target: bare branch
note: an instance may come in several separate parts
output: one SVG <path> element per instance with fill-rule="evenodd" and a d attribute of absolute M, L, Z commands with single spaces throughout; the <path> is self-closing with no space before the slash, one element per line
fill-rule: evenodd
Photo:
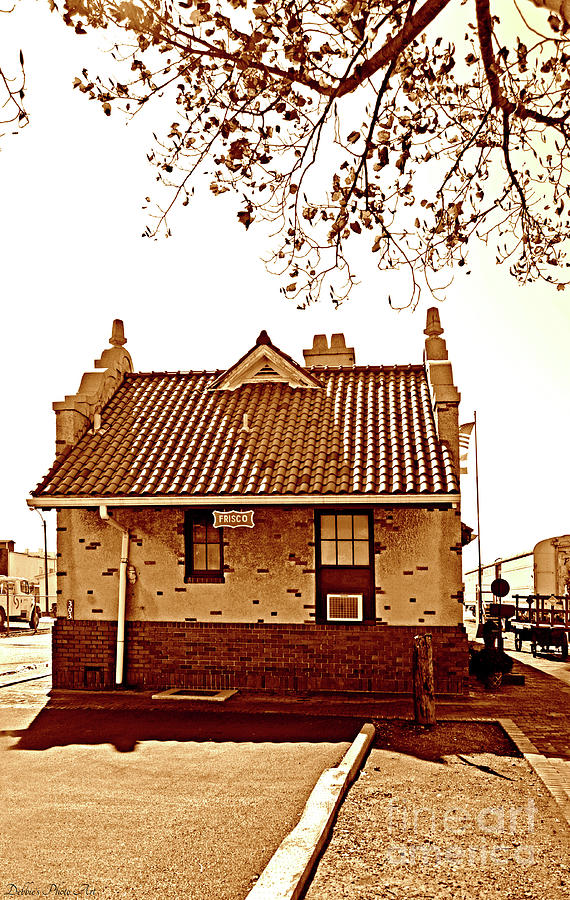
<path fill-rule="evenodd" d="M 413 303 L 423 285 L 437 292 L 437 278 L 447 284 L 450 266 L 466 266 L 472 241 L 496 242 L 497 261 L 505 262 L 519 282 L 537 277 L 562 286 L 570 228 L 570 45 L 561 19 L 549 19 L 553 32 L 536 40 L 530 27 L 518 34 L 498 19 L 499 0 L 477 0 L 475 25 L 463 0 L 191 0 L 67 0 L 64 18 L 73 28 L 108 28 L 117 60 L 114 78 L 90 79 L 86 71 L 74 81 L 79 91 L 101 104 L 106 116 L 117 106 L 130 115 L 152 106 L 164 126 L 149 155 L 166 198 L 157 204 L 156 219 L 146 234 L 169 233 L 167 217 L 176 202 L 188 203 L 195 183 L 205 179 L 214 195 L 235 191 L 237 218 L 247 229 L 263 221 L 271 231 L 270 265 L 284 280 L 284 294 L 304 305 L 327 289 L 334 302 L 342 302 L 357 278 L 351 266 L 353 245 L 364 245 L 379 270 L 408 270 Z M 439 17 L 452 6 L 465 21 L 444 38 L 448 20 Z"/>

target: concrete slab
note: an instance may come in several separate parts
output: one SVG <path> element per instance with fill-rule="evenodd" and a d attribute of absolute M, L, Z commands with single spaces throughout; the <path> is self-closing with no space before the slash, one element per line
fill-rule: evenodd
<path fill-rule="evenodd" d="M 210 702 L 224 702 L 237 693 L 237 690 L 212 690 L 214 691 L 172 688 L 167 690 L 152 694 L 151 700 L 173 700 L 177 701 L 190 700 L 194 700 Z"/>

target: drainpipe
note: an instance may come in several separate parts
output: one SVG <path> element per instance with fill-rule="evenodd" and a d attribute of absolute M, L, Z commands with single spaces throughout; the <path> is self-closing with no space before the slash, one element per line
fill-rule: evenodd
<path fill-rule="evenodd" d="M 117 686 L 121 685 L 123 681 L 125 620 L 128 554 L 129 550 L 129 531 L 114 520 L 110 515 L 105 505 L 100 505 L 99 510 L 100 518 L 122 533 L 121 555 L 119 573 L 119 588 L 117 622 L 117 636 L 116 669 L 115 681 Z"/>

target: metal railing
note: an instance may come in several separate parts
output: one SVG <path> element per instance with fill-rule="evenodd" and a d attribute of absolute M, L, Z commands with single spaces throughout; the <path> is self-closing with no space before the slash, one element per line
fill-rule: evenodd
<path fill-rule="evenodd" d="M 532 594 L 524 595 L 514 594 L 509 599 L 514 603 L 516 611 L 514 619 L 519 622 L 539 625 L 562 626 L 569 630 L 570 626 L 570 599 L 568 595 L 548 595 Z"/>

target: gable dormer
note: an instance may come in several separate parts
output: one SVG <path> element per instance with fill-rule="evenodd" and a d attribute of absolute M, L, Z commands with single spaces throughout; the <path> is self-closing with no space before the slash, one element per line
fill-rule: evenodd
<path fill-rule="evenodd" d="M 219 376 L 212 386 L 212 389 L 223 390 L 234 390 L 246 384 L 275 383 L 284 383 L 293 388 L 320 388 L 320 384 L 313 376 L 309 374 L 290 357 L 273 345 L 266 331 L 262 331 L 257 339 L 256 344 L 237 362 Z"/>

